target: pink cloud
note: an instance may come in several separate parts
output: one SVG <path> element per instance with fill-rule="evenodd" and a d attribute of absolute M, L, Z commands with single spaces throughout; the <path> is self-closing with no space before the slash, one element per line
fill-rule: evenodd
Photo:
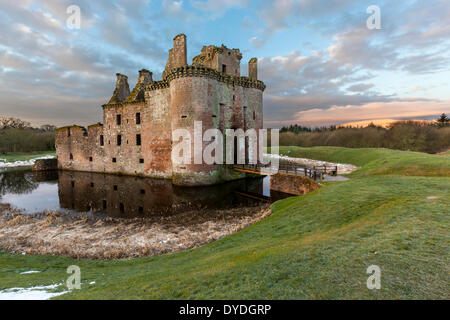
<path fill-rule="evenodd" d="M 304 111 L 300 111 L 296 113 L 292 120 L 277 122 L 266 121 L 267 127 L 295 123 L 314 126 L 317 125 L 327 125 L 344 123 L 349 121 L 385 119 L 387 118 L 398 119 L 415 118 L 419 119 L 431 116 L 450 112 L 450 100 L 445 101 L 429 100 L 412 101 L 402 100 L 403 101 L 381 102 L 375 102 L 362 105 L 333 106 L 326 109 L 312 109 Z"/>

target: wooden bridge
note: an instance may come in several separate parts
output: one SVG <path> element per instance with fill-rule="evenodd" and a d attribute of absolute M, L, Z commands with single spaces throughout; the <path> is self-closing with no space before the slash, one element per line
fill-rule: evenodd
<path fill-rule="evenodd" d="M 263 175 L 270 175 L 279 173 L 283 173 L 293 175 L 299 175 L 308 177 L 314 180 L 318 179 L 322 180 L 324 174 L 327 174 L 335 176 L 337 175 L 337 166 L 315 166 L 311 168 L 292 162 L 280 162 L 278 168 L 269 165 L 253 164 L 234 165 L 233 169 L 236 171 L 241 172 Z"/>

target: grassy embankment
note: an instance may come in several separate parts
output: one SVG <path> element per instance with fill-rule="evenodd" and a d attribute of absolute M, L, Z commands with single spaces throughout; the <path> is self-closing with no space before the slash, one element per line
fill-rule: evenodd
<path fill-rule="evenodd" d="M 322 188 L 305 196 L 289 198 L 273 204 L 273 215 L 238 233 L 200 248 L 175 254 L 122 261 L 77 261 L 62 257 L 12 255 L 0 252 L 0 289 L 62 283 L 67 279 L 66 268 L 73 264 L 81 266 L 83 287 L 58 298 L 119 299 L 149 298 L 154 299 L 201 299 L 336 299 L 377 299 L 450 298 L 449 267 L 450 158 L 446 156 L 378 149 L 352 149 L 325 147 L 308 148 L 282 147 L 281 152 L 286 155 L 355 164 L 363 168 L 350 175 L 351 181 L 328 183 Z M 381 290 L 368 291 L 366 268 L 374 264 L 380 266 L 382 273 Z M 42 273 L 23 275 L 18 273 L 35 269 Z"/>
<path fill-rule="evenodd" d="M 26 161 L 32 159 L 45 156 L 54 156 L 56 155 L 55 151 L 39 151 L 41 152 L 20 153 L 15 153 L 9 152 L 5 154 L 0 154 L 0 159 L 4 159 L 8 162 L 22 161 Z"/>

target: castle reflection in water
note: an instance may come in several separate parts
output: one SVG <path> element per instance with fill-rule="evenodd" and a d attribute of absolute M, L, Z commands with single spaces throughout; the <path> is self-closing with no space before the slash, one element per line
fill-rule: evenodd
<path fill-rule="evenodd" d="M 207 187 L 182 187 L 174 186 L 170 180 L 155 179 L 84 172 L 67 171 L 37 172 L 21 169 L 0 172 L 0 202 L 9 204 L 25 213 L 37 213 L 47 210 L 60 210 L 66 212 L 93 212 L 114 217 L 140 217 L 181 213 L 191 209 L 222 209 L 253 206 L 283 198 L 289 195 L 271 191 L 268 178 L 245 179 Z"/>
<path fill-rule="evenodd" d="M 241 196 L 240 192 L 263 194 L 263 186 L 262 179 L 247 179 L 214 186 L 189 188 L 174 186 L 170 180 L 141 178 L 129 176 L 121 176 L 83 172 L 60 171 L 58 181 L 58 190 L 61 208 L 82 212 L 93 211 L 107 212 L 111 216 L 124 217 L 122 216 L 133 217 L 148 215 L 174 213 L 188 209 L 209 208 L 229 208 L 241 206 L 253 206 L 261 203 L 260 201 Z"/>

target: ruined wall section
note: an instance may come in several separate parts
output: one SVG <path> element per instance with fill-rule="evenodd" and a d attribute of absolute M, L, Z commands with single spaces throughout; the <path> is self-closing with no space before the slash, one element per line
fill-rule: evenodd
<path fill-rule="evenodd" d="M 70 136 L 72 131 L 75 126 L 71 126 L 67 127 L 62 127 L 55 130 L 55 142 L 56 154 L 58 161 L 58 169 L 71 169 L 72 162 L 70 158 L 70 154 L 72 153 L 72 139 L 69 135 L 69 129 L 70 131 Z"/>
<path fill-rule="evenodd" d="M 116 77 L 117 75 L 116 85 L 115 89 L 111 98 L 109 102 L 108 101 L 109 104 L 120 103 L 126 100 L 130 94 L 130 90 L 128 82 L 128 77 L 117 72 Z"/>
<path fill-rule="evenodd" d="M 104 162 L 105 168 L 105 172 L 110 173 L 138 175 L 145 175 L 145 159 L 142 147 L 144 143 L 143 136 L 144 126 L 151 126 L 144 121 L 145 107 L 145 102 L 136 102 L 134 103 L 128 103 L 109 105 L 104 105 L 104 143 L 105 157 Z M 137 145 L 138 139 L 137 135 L 141 135 L 141 145 Z M 140 124 L 137 123 L 137 114 L 140 114 Z"/>
<path fill-rule="evenodd" d="M 105 154 L 104 146 L 101 146 L 100 136 L 103 135 L 103 129 L 104 129 L 102 124 L 96 124 L 88 127 L 88 131 L 87 142 L 85 139 L 85 145 L 84 149 L 89 160 L 89 171 L 98 172 L 102 172 L 105 170 L 105 166 L 104 162 Z"/>
<path fill-rule="evenodd" d="M 242 54 L 240 53 L 239 49 L 230 49 L 223 45 L 221 47 L 213 46 L 205 46 L 203 47 L 200 55 L 194 57 L 193 61 L 193 65 L 198 66 L 204 66 L 216 70 L 216 71 L 235 76 L 240 76 L 240 62 L 242 58 Z"/>
<path fill-rule="evenodd" d="M 137 83 L 135 87 L 126 100 L 126 102 L 130 103 L 135 102 L 141 102 L 145 100 L 145 89 L 148 84 L 153 82 L 152 76 L 152 72 L 149 71 L 145 69 L 139 70 L 139 74 Z"/>
<path fill-rule="evenodd" d="M 186 36 L 183 34 L 178 34 L 173 40 L 173 48 L 169 50 L 168 55 L 168 59 L 166 63 L 165 69 L 162 75 L 164 81 L 168 72 L 175 68 L 182 67 L 187 65 L 187 51 Z"/>
<path fill-rule="evenodd" d="M 143 129 L 143 152 L 145 156 L 145 174 L 155 177 L 162 178 L 171 178 L 172 174 L 171 152 L 172 150 L 172 136 L 171 119 L 172 115 L 170 109 L 170 91 L 168 82 L 161 81 L 152 83 L 147 87 L 146 94 L 146 100 L 144 117 L 145 125 Z"/>
<path fill-rule="evenodd" d="M 58 129 L 55 133 L 56 143 L 56 151 L 58 159 L 58 168 L 63 169 L 86 171 L 93 171 L 97 168 L 94 165 L 92 154 L 99 152 L 94 144 L 92 146 L 89 142 L 88 130 L 79 126 L 72 126 Z"/>
<path fill-rule="evenodd" d="M 257 58 L 251 58 L 248 64 L 248 68 L 249 78 L 253 80 L 258 80 L 258 73 Z"/>

